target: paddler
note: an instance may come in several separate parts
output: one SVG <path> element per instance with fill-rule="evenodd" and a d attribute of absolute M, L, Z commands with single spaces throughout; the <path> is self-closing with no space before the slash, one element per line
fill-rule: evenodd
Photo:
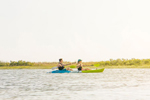
<path fill-rule="evenodd" d="M 78 59 L 78 62 L 77 67 L 78 71 L 87 70 L 92 70 L 88 68 L 83 69 L 83 67 L 82 60 L 80 59 Z"/>
<path fill-rule="evenodd" d="M 59 62 L 57 66 L 59 70 L 66 70 L 73 71 L 70 67 L 66 68 L 63 66 L 65 66 L 63 63 L 63 59 L 61 58 L 60 57 Z M 70 65 L 72 64 L 72 63 L 68 64 L 65 65 Z"/>

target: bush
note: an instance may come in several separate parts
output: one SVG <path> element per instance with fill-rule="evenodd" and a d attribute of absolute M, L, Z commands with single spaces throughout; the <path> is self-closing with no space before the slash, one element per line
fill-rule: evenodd
<path fill-rule="evenodd" d="M 33 63 L 20 60 L 18 62 L 12 61 L 10 61 L 10 66 L 32 66 L 33 64 Z"/>

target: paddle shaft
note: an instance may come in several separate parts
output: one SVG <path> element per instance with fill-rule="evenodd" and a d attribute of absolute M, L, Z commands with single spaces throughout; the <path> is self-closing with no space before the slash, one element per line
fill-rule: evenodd
<path fill-rule="evenodd" d="M 73 63 L 63 65 L 65 66 L 70 65 L 75 63 L 77 62 L 73 62 Z M 52 70 L 59 68 L 57 67 L 52 67 Z"/>
<path fill-rule="evenodd" d="M 72 63 L 63 65 L 66 66 L 71 65 L 77 63 L 75 62 Z"/>

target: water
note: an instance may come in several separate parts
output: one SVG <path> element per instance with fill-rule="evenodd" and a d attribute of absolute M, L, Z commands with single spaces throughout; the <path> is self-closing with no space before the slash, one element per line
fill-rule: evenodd
<path fill-rule="evenodd" d="M 36 70 L 26 69 L 22 69 L 24 70 L 0 70 L 0 100 L 65 100 L 63 99 L 70 100 L 150 100 L 150 69 L 107 69 L 102 73 L 82 73 L 60 74 L 49 74 L 45 73 L 49 70 L 42 69 Z"/>

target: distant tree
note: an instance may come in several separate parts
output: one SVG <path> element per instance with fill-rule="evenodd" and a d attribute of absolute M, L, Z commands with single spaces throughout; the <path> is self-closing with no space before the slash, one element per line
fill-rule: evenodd
<path fill-rule="evenodd" d="M 110 65 L 110 61 L 105 61 L 105 65 Z"/>
<path fill-rule="evenodd" d="M 33 63 L 20 60 L 18 62 L 12 61 L 10 61 L 10 66 L 33 66 Z"/>

